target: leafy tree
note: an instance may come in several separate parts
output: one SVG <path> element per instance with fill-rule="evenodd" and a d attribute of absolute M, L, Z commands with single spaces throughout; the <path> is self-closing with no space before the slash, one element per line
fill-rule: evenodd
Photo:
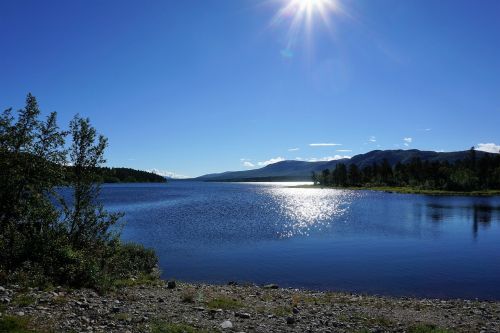
<path fill-rule="evenodd" d="M 98 167 L 105 163 L 104 152 L 107 145 L 107 139 L 102 136 L 97 134 L 96 130 L 90 124 L 90 120 L 75 116 L 70 125 L 70 130 L 72 138 L 72 144 L 70 150 L 70 161 L 73 173 L 70 179 L 70 185 L 73 190 L 74 198 L 71 209 L 65 206 L 66 221 L 68 228 L 68 232 L 71 242 L 76 246 L 80 248 L 84 248 L 92 244 L 106 242 L 113 238 L 113 233 L 109 230 L 118 220 L 121 214 L 112 214 L 105 211 L 102 204 L 98 200 L 100 188 L 100 178 L 96 171 Z"/>
<path fill-rule="evenodd" d="M 0 116 L 0 281 L 9 279 L 28 284 L 53 283 L 77 286 L 101 287 L 107 282 L 122 278 L 127 274 L 152 274 L 157 261 L 156 254 L 139 246 L 121 244 L 114 226 L 121 215 L 106 212 L 98 199 L 99 191 L 99 166 L 105 162 L 104 153 L 107 142 L 91 125 L 89 120 L 76 116 L 70 124 L 70 133 L 60 130 L 56 121 L 56 113 L 52 113 L 44 120 L 40 120 L 40 110 L 34 96 L 28 94 L 25 107 L 14 114 L 11 108 L 4 111 Z M 65 183 L 69 184 L 73 194 L 73 201 L 66 202 L 59 194 L 57 187 Z M 65 137 L 71 133 L 72 143 L 69 149 L 65 149 Z M 116 267 L 116 263 L 129 268 L 126 272 Z M 68 180 L 68 169 L 71 173 Z"/>

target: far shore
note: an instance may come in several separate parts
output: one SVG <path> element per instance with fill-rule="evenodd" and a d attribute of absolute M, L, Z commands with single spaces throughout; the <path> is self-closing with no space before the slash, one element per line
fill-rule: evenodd
<path fill-rule="evenodd" d="M 376 187 L 341 187 L 318 185 L 296 185 L 294 186 L 289 186 L 289 188 L 298 188 L 321 189 L 328 189 L 351 190 L 357 190 L 378 191 L 390 193 L 411 194 L 417 194 L 439 196 L 500 196 L 500 190 L 495 190 L 473 191 L 468 192 L 462 191 L 429 190 L 406 187 L 374 186 Z"/>

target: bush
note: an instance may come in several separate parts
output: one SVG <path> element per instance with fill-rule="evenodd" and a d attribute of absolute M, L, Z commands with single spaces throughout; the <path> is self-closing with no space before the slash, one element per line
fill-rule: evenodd
<path fill-rule="evenodd" d="M 154 252 L 139 245 L 121 243 L 115 230 L 121 214 L 107 212 L 99 201 L 100 183 L 103 177 L 99 172 L 101 165 L 105 163 L 104 152 L 108 141 L 92 127 L 89 120 L 77 116 L 70 122 L 70 132 L 61 131 L 56 123 L 56 113 L 51 113 L 45 121 L 40 120 L 40 111 L 36 100 L 30 93 L 26 99 L 26 107 L 13 114 L 12 109 L 5 110 L 0 116 L 0 281 L 16 282 L 25 285 L 44 286 L 52 284 L 103 289 L 113 285 L 113 281 L 130 276 L 154 276 L 157 258 Z M 72 188 L 73 197 L 67 203 L 56 190 L 63 183 Z M 68 149 L 64 138 L 71 134 L 71 143 Z"/>

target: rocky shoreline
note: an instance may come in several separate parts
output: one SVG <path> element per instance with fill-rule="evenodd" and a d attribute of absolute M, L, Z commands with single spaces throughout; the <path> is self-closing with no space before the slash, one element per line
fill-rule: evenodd
<path fill-rule="evenodd" d="M 192 284 L 182 283 L 166 283 L 162 281 L 154 285 L 129 286 L 101 295 L 91 290 L 69 290 L 59 287 L 52 290 L 22 289 L 17 286 L 0 286 L 0 322 L 22 320 L 23 325 L 38 332 L 147 332 L 158 333 L 181 332 L 297 332 L 460 332 L 500 332 L 500 302 L 379 297 L 343 293 L 319 292 L 291 289 L 282 289 L 272 285 L 262 287 L 254 286 Z"/>

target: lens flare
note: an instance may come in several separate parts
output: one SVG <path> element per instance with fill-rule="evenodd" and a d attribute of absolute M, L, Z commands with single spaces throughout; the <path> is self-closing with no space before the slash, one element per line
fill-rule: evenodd
<path fill-rule="evenodd" d="M 299 36 L 303 33 L 310 35 L 314 24 L 318 19 L 330 30 L 333 17 L 344 14 L 345 12 L 339 0 L 282 0 L 283 4 L 273 18 L 272 23 L 274 25 L 280 25 L 288 22 L 289 26 L 287 36 L 287 44 L 285 49 L 287 53 L 290 53 Z"/>

